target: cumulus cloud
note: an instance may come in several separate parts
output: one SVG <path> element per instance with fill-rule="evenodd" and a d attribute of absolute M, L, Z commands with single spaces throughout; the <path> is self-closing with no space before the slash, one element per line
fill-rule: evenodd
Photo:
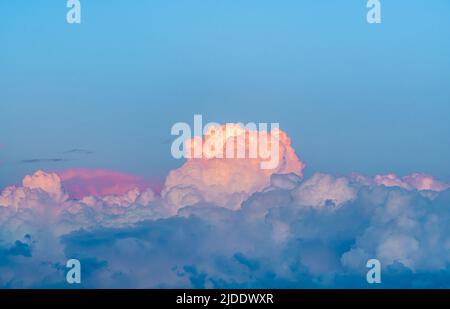
<path fill-rule="evenodd" d="M 179 206 L 177 213 L 173 213 L 166 198 L 156 195 L 150 190 L 133 189 L 122 195 L 89 196 L 76 200 L 67 198 L 58 175 L 40 171 L 24 178 L 22 186 L 5 188 L 0 196 L 0 283 L 3 287 L 65 287 L 64 264 L 67 258 L 79 258 L 84 268 L 83 287 L 206 287 L 215 288 L 238 287 L 365 287 L 365 262 L 371 258 L 380 258 L 386 278 L 393 280 L 386 286 L 401 287 L 442 287 L 442 278 L 450 275 L 450 236 L 448 224 L 450 217 L 450 190 L 443 191 L 431 199 L 417 191 L 374 184 L 358 183 L 354 179 L 318 173 L 303 181 L 297 174 L 272 174 L 268 186 L 247 197 L 239 209 L 231 210 L 211 202 L 193 198 L 188 207 Z"/>
<path fill-rule="evenodd" d="M 330 175 L 317 173 L 310 178 L 293 191 L 293 196 L 298 204 L 307 206 L 320 207 L 328 206 L 333 207 L 338 207 L 355 198 L 356 194 L 356 190 L 349 185 L 348 179 L 344 177 L 336 178 Z"/>
<path fill-rule="evenodd" d="M 28 175 L 23 179 L 22 186 L 13 186 L 5 188 L 0 195 L 0 206 L 18 211 L 22 209 L 33 209 L 47 212 L 54 208 L 61 203 L 63 203 L 68 197 L 61 185 L 60 178 L 55 174 L 49 174 L 42 171 L 38 171 L 32 175 Z"/>
<path fill-rule="evenodd" d="M 22 185 L 24 188 L 35 189 L 39 189 L 44 191 L 50 195 L 55 201 L 63 201 L 68 198 L 62 187 L 60 177 L 53 173 L 48 174 L 40 170 L 30 176 L 28 174 L 23 180 Z"/>
<path fill-rule="evenodd" d="M 250 145 L 258 145 L 259 139 L 257 133 L 234 125 L 235 130 L 231 130 L 227 127 L 211 127 L 201 142 L 196 137 L 190 142 L 193 150 L 198 142 L 202 143 L 203 155 L 199 158 L 190 157 L 182 167 L 171 171 L 166 179 L 162 194 L 171 205 L 176 209 L 200 202 L 213 203 L 217 205 L 231 209 L 238 209 L 243 201 L 252 194 L 268 186 L 272 175 L 292 173 L 302 177 L 305 164 L 299 159 L 291 145 L 291 139 L 282 131 L 277 129 L 276 140 L 279 146 L 278 163 L 273 169 L 261 169 L 261 163 L 267 160 L 263 156 L 249 157 Z M 230 144 L 237 145 L 239 141 L 244 142 L 244 158 L 232 158 L 222 159 L 216 157 L 219 150 L 225 157 L 226 149 Z M 228 132 L 221 135 L 208 133 L 213 130 Z M 266 133 L 268 141 L 272 139 L 273 132 Z"/>
<path fill-rule="evenodd" d="M 103 171 L 74 170 L 63 173 L 37 172 L 24 178 L 22 184 L 5 188 L 0 195 L 0 287 L 68 287 L 65 281 L 65 261 L 75 257 L 82 262 L 83 278 L 81 288 L 119 287 L 134 288 L 325 288 L 366 288 L 366 260 L 376 258 L 382 262 L 383 287 L 411 288 L 450 287 L 450 190 L 448 185 L 428 175 L 418 174 L 402 177 L 391 175 L 371 177 L 354 174 L 348 177 L 317 173 L 303 180 L 303 164 L 296 155 L 287 136 L 281 135 L 283 164 L 272 170 L 261 170 L 257 161 L 245 159 L 190 159 L 182 166 L 169 174 L 161 195 L 141 183 L 141 178 Z"/>
<path fill-rule="evenodd" d="M 155 201 L 155 193 L 149 188 L 143 190 L 133 189 L 121 195 L 87 196 L 80 199 L 72 199 L 64 190 L 60 176 L 54 173 L 46 173 L 42 171 L 38 171 L 32 175 L 26 176 L 23 180 L 22 186 L 13 186 L 5 188 L 0 195 L 0 230 L 1 240 L 19 238 L 25 235 L 33 235 L 37 232 L 47 231 L 54 236 L 58 237 L 67 232 L 81 228 L 89 228 L 93 226 L 117 226 L 129 224 L 141 220 L 154 217 L 154 212 L 159 212 L 159 216 L 164 217 L 162 203 L 156 203 L 151 211 L 141 211 Z"/>

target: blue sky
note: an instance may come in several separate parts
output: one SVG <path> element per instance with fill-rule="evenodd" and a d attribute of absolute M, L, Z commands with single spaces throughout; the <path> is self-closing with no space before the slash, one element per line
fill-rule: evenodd
<path fill-rule="evenodd" d="M 77 167 L 114 169 L 145 176 L 163 178 L 169 170 L 181 164 L 170 157 L 170 126 L 179 121 L 192 123 L 194 113 L 202 113 L 206 121 L 229 122 L 277 122 L 289 135 L 298 154 L 308 165 L 307 173 L 318 171 L 347 175 L 354 171 L 368 174 L 425 172 L 449 180 L 450 134 L 450 2 L 445 0 L 425 1 L 382 1 L 382 25 L 369 25 L 366 21 L 366 1 L 268 1 L 262 0 L 224 1 L 168 0 L 136 1 L 82 1 L 82 25 L 67 25 L 65 1 L 20 1 L 0 2 L 0 186 L 18 182 L 23 176 L 39 168 L 51 170 Z M 18 163 L 22 160 L 59 157 L 71 160 L 60 162 Z M 74 148 L 91 150 L 91 155 L 69 155 L 63 153 Z"/>

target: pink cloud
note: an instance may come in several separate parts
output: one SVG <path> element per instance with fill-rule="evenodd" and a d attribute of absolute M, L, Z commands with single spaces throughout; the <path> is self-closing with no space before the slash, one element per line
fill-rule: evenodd
<path fill-rule="evenodd" d="M 56 172 L 61 177 L 62 183 L 71 198 L 75 198 L 79 199 L 88 196 L 122 195 L 135 188 L 142 190 L 150 187 L 154 189 L 158 192 L 160 189 L 160 185 L 155 182 L 150 182 L 143 177 L 110 170 L 98 169 L 87 169 L 79 168 Z"/>
<path fill-rule="evenodd" d="M 380 175 L 376 175 L 374 178 L 375 183 L 378 185 L 383 185 L 389 187 L 400 187 L 407 190 L 430 190 L 434 191 L 439 192 L 446 190 L 450 188 L 450 184 L 442 182 L 436 179 L 432 176 L 427 174 L 419 173 L 415 173 L 408 176 L 400 177 L 395 174 L 391 173 L 392 174 Z"/>

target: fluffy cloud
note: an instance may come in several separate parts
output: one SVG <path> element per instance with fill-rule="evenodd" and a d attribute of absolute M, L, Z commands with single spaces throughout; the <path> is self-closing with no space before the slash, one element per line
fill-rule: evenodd
<path fill-rule="evenodd" d="M 450 275 L 450 231 L 448 225 L 450 218 L 450 190 L 443 191 L 430 198 L 418 191 L 357 181 L 353 178 L 337 177 L 318 173 L 303 181 L 297 174 L 272 174 L 267 186 L 249 196 L 237 210 L 231 210 L 194 197 L 187 207 L 178 206 L 175 215 L 166 197 L 157 196 L 150 190 L 131 190 L 125 194 L 100 197 L 91 196 L 76 200 L 66 198 L 58 175 L 39 172 L 24 179 L 23 186 L 6 188 L 0 196 L 0 284 L 6 287 L 65 287 L 64 264 L 68 258 L 79 258 L 83 266 L 83 287 L 346 287 L 365 287 L 365 262 L 372 257 L 382 261 L 384 281 L 387 287 L 448 287 Z"/>
<path fill-rule="evenodd" d="M 297 202 L 293 197 L 294 190 L 272 188 L 252 195 L 239 210 L 234 211 L 214 205 L 201 203 L 181 209 L 178 215 L 158 220 L 145 220 L 132 227 L 112 228 L 102 228 L 92 231 L 74 232 L 63 237 L 63 242 L 69 255 L 78 255 L 87 260 L 95 258 L 109 265 L 93 271 L 91 286 L 123 287 L 123 282 L 132 287 L 354 287 L 365 287 L 366 262 L 370 258 L 378 258 L 382 262 L 386 286 L 409 287 L 441 287 L 442 275 L 449 276 L 450 248 L 449 228 L 446 223 L 450 218 L 449 209 L 441 207 L 450 203 L 450 192 L 446 191 L 436 199 L 430 200 L 418 193 L 396 188 L 363 186 L 359 188 L 355 198 L 344 203 L 339 207 L 320 207 L 322 199 L 316 205 L 306 206 Z M 399 280 L 405 276 L 412 280 L 404 282 Z M 134 275 L 134 268 L 140 269 L 139 275 Z M 123 262 L 131 257 L 132 263 Z M 91 246 L 86 246 L 86 241 L 90 242 Z M 418 274 L 417 278 L 410 274 Z M 100 276 L 102 281 L 96 281 Z"/>
<path fill-rule="evenodd" d="M 61 184 L 61 179 L 56 173 L 46 173 L 41 170 L 24 178 L 22 186 L 12 186 L 4 189 L 0 195 L 0 241 L 20 239 L 25 235 L 33 235 L 47 230 L 56 237 L 79 228 L 89 228 L 95 226 L 119 226 L 123 224 L 129 224 L 147 218 L 153 218 L 153 211 L 158 212 L 158 216 L 163 217 L 164 208 L 161 208 L 163 203 L 156 203 L 151 211 L 141 212 L 155 200 L 155 195 L 151 189 L 140 190 L 134 189 L 122 195 L 88 196 L 78 200 L 69 198 Z"/>
<path fill-rule="evenodd" d="M 23 188 L 34 189 L 39 189 L 49 194 L 54 200 L 58 202 L 62 202 L 68 198 L 64 191 L 61 184 L 61 180 L 59 176 L 53 173 L 48 174 L 42 171 L 38 171 L 30 176 L 28 175 L 24 177 L 22 184 Z"/>
<path fill-rule="evenodd" d="M 298 204 L 307 206 L 320 207 L 328 206 L 333 207 L 338 207 L 355 198 L 356 194 L 356 190 L 349 185 L 348 179 L 344 177 L 336 178 L 330 175 L 324 174 L 314 174 L 311 178 L 304 182 L 292 192 L 295 200 Z"/>
<path fill-rule="evenodd" d="M 260 155 L 250 159 L 249 152 L 250 145 L 258 145 L 259 139 L 258 134 L 236 126 L 235 130 L 229 130 L 225 131 L 225 127 L 217 128 L 213 127 L 209 130 L 222 130 L 228 134 L 224 142 L 223 137 L 206 133 L 204 140 L 200 141 L 203 145 L 203 156 L 199 158 L 189 158 L 183 166 L 170 172 L 167 178 L 162 194 L 173 208 L 177 209 L 200 202 L 213 203 L 217 205 L 231 209 L 238 209 L 243 201 L 252 194 L 268 186 L 272 175 L 293 173 L 301 177 L 305 164 L 300 161 L 291 145 L 291 139 L 282 131 L 277 129 L 276 139 L 273 132 L 267 133 L 267 140 L 275 139 L 279 143 L 278 164 L 272 169 L 261 169 L 261 163 L 267 161 Z M 220 149 L 224 155 L 229 144 L 237 145 L 240 136 L 244 142 L 246 158 L 226 159 L 218 159 L 216 152 Z M 197 139 L 193 139 L 192 148 L 196 148 Z M 215 149 L 211 146 L 208 149 L 207 145 L 215 145 Z"/>

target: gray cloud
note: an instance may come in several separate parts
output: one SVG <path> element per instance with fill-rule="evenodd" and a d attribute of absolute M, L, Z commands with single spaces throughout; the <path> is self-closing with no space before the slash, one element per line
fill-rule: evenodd
<path fill-rule="evenodd" d="M 81 149 L 76 148 L 63 152 L 63 154 L 77 154 L 88 155 L 93 154 L 93 152 L 89 150 L 85 149 Z"/>
<path fill-rule="evenodd" d="M 20 163 L 25 164 L 45 163 L 53 163 L 70 161 L 72 159 L 62 158 L 36 158 L 32 159 L 29 159 L 21 160 Z"/>

